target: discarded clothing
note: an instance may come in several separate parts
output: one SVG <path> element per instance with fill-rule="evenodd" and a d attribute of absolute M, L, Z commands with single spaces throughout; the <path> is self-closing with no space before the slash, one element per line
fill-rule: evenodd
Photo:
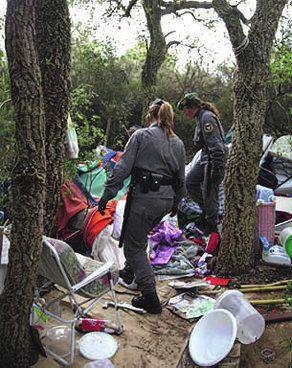
<path fill-rule="evenodd" d="M 226 287 L 230 283 L 231 279 L 227 278 L 216 277 L 212 276 L 208 276 L 204 278 L 204 280 L 210 282 L 211 285 L 222 286 Z"/>
<path fill-rule="evenodd" d="M 173 245 L 181 238 L 182 232 L 182 231 L 170 223 L 168 222 L 162 221 L 153 229 L 152 233 L 149 237 L 150 242 L 154 245 L 154 246 L 159 244 L 162 245 Z"/>
<path fill-rule="evenodd" d="M 158 245 L 154 247 L 151 253 L 151 264 L 154 265 L 166 265 L 169 261 L 171 258 L 177 247 L 175 246 L 162 245 Z"/>

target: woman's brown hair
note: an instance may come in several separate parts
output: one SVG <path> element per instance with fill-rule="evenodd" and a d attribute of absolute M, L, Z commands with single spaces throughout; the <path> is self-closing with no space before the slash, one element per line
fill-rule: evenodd
<path fill-rule="evenodd" d="M 158 112 L 158 125 L 165 130 L 166 134 L 167 134 L 168 138 L 173 135 L 174 135 L 173 128 L 173 121 L 174 115 L 172 106 L 167 102 L 164 102 L 161 106 Z"/>
<path fill-rule="evenodd" d="M 204 108 L 212 112 L 217 116 L 219 117 L 220 114 L 216 106 L 209 102 L 201 100 L 202 99 L 196 98 L 189 102 L 189 106 L 191 107 Z"/>
<path fill-rule="evenodd" d="M 151 122 L 154 120 L 158 120 L 158 113 L 161 106 L 162 105 L 155 104 L 151 104 L 149 108 L 146 117 L 146 125 L 147 127 L 150 126 Z"/>

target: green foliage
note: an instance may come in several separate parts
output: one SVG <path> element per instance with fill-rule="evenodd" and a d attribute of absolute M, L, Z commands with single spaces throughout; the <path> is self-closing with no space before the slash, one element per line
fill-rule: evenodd
<path fill-rule="evenodd" d="M 136 46 L 129 50 L 123 55 L 118 57 L 114 46 L 109 40 L 101 41 L 93 40 L 88 29 L 78 27 L 79 36 L 73 41 L 72 56 L 72 82 L 73 86 L 71 115 L 72 119 L 76 124 L 79 137 L 82 160 L 87 158 L 98 144 L 106 144 L 117 149 L 121 149 L 125 142 L 125 128 L 133 124 L 144 124 L 140 121 L 143 99 L 143 94 L 141 88 L 141 71 L 146 55 L 146 47 L 144 42 L 139 41 Z M 232 80 L 233 71 L 225 66 L 220 67 L 217 74 L 213 74 L 203 68 L 201 64 L 191 63 L 187 64 L 184 70 L 178 70 L 177 65 L 177 58 L 175 54 L 168 54 L 158 74 L 158 82 L 156 88 L 157 96 L 169 101 L 175 106 L 177 102 L 186 91 L 196 90 L 204 98 L 217 104 L 221 112 L 224 126 L 227 130 L 232 122 Z M 177 111 L 175 119 L 176 131 L 184 141 L 190 156 L 192 153 L 192 133 L 195 128 L 193 121 L 188 120 Z"/>
<path fill-rule="evenodd" d="M 270 67 L 271 73 L 270 84 L 268 92 L 268 98 L 269 102 L 268 107 L 268 112 L 266 118 L 266 122 L 265 131 L 276 136 L 280 136 L 284 134 L 291 134 L 291 125 L 292 111 L 291 107 L 292 103 L 292 50 L 291 39 L 292 33 L 291 29 L 292 25 L 292 21 L 290 19 L 287 24 L 286 22 L 280 30 L 278 40 L 276 40 L 271 57 Z"/>
<path fill-rule="evenodd" d="M 292 25 L 292 21 L 290 21 L 286 27 L 281 30 L 281 38 L 276 43 L 272 54 L 270 66 L 272 74 L 273 81 L 277 84 L 292 83 L 292 47 L 291 43 L 292 31 L 291 29 Z"/>
<path fill-rule="evenodd" d="M 287 44 L 281 44 L 274 51 L 271 65 L 271 69 L 274 80 L 277 83 L 284 83 L 290 81 L 291 83 L 292 79 L 292 51 L 291 47 Z"/>
<path fill-rule="evenodd" d="M 131 83 L 129 79 L 129 71 L 124 59 L 122 60 L 116 56 L 115 50 L 112 44 L 108 41 L 101 42 L 88 40 L 87 35 L 83 35 L 74 41 L 72 59 L 72 81 L 76 97 L 75 110 L 82 111 L 83 117 L 77 116 L 82 125 L 86 126 L 86 117 L 89 122 L 88 127 L 84 129 L 94 134 L 98 133 L 92 131 L 93 127 L 99 128 L 98 134 L 95 140 L 96 145 L 99 143 L 104 143 L 104 135 L 111 118 L 111 127 L 107 141 L 111 146 L 115 147 L 119 144 L 119 140 L 123 131 L 123 125 L 128 126 L 129 117 L 131 113 L 132 108 L 135 104 L 137 85 L 135 82 Z M 87 92 L 87 99 L 91 104 L 78 105 L 83 92 Z M 102 142 L 98 142 L 98 138 L 102 137 Z"/>

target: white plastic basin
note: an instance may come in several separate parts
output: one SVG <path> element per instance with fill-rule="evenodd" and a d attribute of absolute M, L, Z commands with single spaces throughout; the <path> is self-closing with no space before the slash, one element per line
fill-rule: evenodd
<path fill-rule="evenodd" d="M 192 331 L 189 342 L 189 352 L 192 359 L 197 365 L 205 367 L 214 365 L 216 364 L 226 357 L 232 348 L 237 334 L 237 325 L 235 317 L 229 311 L 222 309 L 217 309 L 211 311 L 199 320 Z"/>

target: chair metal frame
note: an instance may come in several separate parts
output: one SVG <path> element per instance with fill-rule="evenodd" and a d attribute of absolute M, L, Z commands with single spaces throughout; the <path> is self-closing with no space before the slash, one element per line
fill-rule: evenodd
<path fill-rule="evenodd" d="M 82 317 L 87 315 L 87 314 L 101 298 L 101 297 L 110 292 L 115 308 L 115 321 L 118 334 L 123 332 L 119 311 L 117 304 L 117 300 L 114 288 L 114 283 L 111 277 L 111 269 L 114 263 L 115 262 L 107 262 L 90 274 L 80 282 L 76 284 L 71 283 L 61 262 L 58 254 L 53 245 L 51 245 L 45 238 L 42 245 L 48 247 L 64 279 L 66 286 L 66 291 L 63 291 L 63 294 L 61 298 L 56 299 L 60 301 L 66 297 L 68 297 L 75 316 L 71 319 L 65 319 L 47 309 L 52 304 L 51 300 L 47 305 L 43 306 L 38 302 L 40 298 L 40 294 L 38 288 L 36 291 L 35 301 L 43 314 L 45 314 L 64 324 L 69 325 L 70 329 L 70 350 L 66 355 L 62 356 L 46 347 L 46 351 L 55 359 L 62 364 L 66 366 L 73 365 L 75 353 L 75 326 L 77 321 Z M 93 295 L 81 289 L 86 286 L 107 274 L 109 281 L 109 288 L 97 295 Z M 85 300 L 79 303 L 75 294 L 82 296 Z M 31 324 L 34 324 L 34 312 L 31 315 Z M 84 308 L 83 305 L 89 302 L 88 306 Z"/>

